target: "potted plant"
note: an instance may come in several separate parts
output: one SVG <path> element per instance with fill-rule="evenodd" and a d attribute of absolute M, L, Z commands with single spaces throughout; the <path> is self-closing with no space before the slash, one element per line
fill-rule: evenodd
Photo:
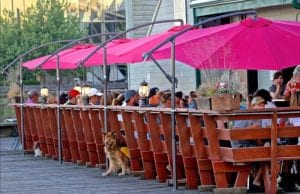
<path fill-rule="evenodd" d="M 245 84 L 241 80 L 237 72 L 225 71 L 219 79 L 216 74 L 213 79 L 209 80 L 205 83 L 200 86 L 197 91 L 198 97 L 200 98 L 198 106 L 203 109 L 222 110 L 232 110 L 239 109 L 240 105 L 240 93 L 245 93 Z"/>
<path fill-rule="evenodd" d="M 9 87 L 9 89 L 7 93 L 7 96 L 9 100 L 13 103 L 20 103 L 21 99 L 20 98 L 20 89 L 19 85 L 15 83 L 11 83 Z"/>

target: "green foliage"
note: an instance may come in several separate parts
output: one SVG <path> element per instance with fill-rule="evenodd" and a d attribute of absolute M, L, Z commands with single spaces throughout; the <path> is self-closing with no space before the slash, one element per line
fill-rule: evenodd
<path fill-rule="evenodd" d="M 0 18 L 0 69 L 4 68 L 8 64 L 20 55 L 32 48 L 48 42 L 60 40 L 81 38 L 85 33 L 85 31 L 80 30 L 79 20 L 78 16 L 71 15 L 67 14 L 68 3 L 64 1 L 48 0 L 42 1 L 37 1 L 36 5 L 28 8 L 25 13 L 16 14 L 16 13 L 10 11 L 4 10 Z M 53 45 L 53 46 L 42 48 L 25 57 L 24 61 L 32 59 L 42 55 L 48 54 L 58 49 L 62 45 Z M 24 79 L 28 79 L 33 77 L 32 73 L 27 73 Z"/>

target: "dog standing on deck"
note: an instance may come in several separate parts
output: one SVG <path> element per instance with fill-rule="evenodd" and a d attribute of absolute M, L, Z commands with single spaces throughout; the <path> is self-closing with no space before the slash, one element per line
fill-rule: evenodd
<path fill-rule="evenodd" d="M 42 157 L 42 153 L 40 145 L 40 143 L 41 142 L 38 141 L 34 142 L 33 146 L 34 152 L 34 157 Z"/>
<path fill-rule="evenodd" d="M 122 176 L 126 174 L 126 172 L 130 172 L 129 163 L 129 159 L 122 150 L 121 148 L 125 146 L 125 141 L 119 133 L 118 135 L 115 131 L 110 131 L 105 135 L 104 142 L 105 145 L 104 150 L 106 154 L 106 156 L 109 161 L 109 167 L 107 171 L 102 174 L 102 176 L 106 176 L 110 175 L 115 172 L 117 172 L 121 168 L 121 172 L 117 175 Z"/>

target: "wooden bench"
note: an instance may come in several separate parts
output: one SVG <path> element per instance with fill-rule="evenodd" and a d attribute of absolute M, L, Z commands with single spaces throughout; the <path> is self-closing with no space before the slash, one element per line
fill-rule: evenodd
<path fill-rule="evenodd" d="M 7 121 L 7 118 L 5 121 L 0 123 L 0 137 L 5 136 L 17 137 L 18 135 L 17 123 L 14 121 Z"/>
<path fill-rule="evenodd" d="M 205 127 L 209 146 L 209 156 L 212 162 L 216 184 L 216 188 L 226 188 L 230 187 L 227 178 L 228 178 L 228 174 L 233 172 L 237 173 L 234 183 L 233 188 L 242 187 L 246 187 L 247 179 L 249 175 L 252 164 L 259 162 L 263 168 L 263 176 L 265 191 L 267 193 L 276 193 L 277 185 L 276 180 L 279 170 L 278 165 L 278 161 L 300 159 L 300 145 L 277 145 L 277 138 L 296 138 L 300 136 L 300 126 L 279 127 L 277 124 L 277 119 L 287 118 L 300 117 L 300 113 L 299 109 L 291 110 L 269 109 L 271 110 L 259 110 L 234 113 L 204 114 Z M 247 128 L 231 129 L 228 127 L 217 127 L 216 121 L 221 121 L 254 120 L 259 119 L 271 119 L 272 125 L 267 128 Z M 263 140 L 267 139 L 271 142 L 271 146 L 242 147 L 240 148 L 222 146 L 219 141 L 250 140 Z M 243 166 L 237 166 L 236 163 L 247 163 Z"/>

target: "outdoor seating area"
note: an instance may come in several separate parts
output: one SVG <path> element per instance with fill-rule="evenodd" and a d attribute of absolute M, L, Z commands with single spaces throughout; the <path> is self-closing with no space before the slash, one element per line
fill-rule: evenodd
<path fill-rule="evenodd" d="M 225 188 L 238 189 L 247 188 L 247 180 L 251 176 L 253 165 L 258 164 L 263 167 L 261 177 L 266 193 L 275 193 L 277 188 L 277 177 L 280 173 L 282 162 L 288 160 L 300 160 L 300 145 L 289 145 L 277 143 L 279 139 L 296 138 L 300 136 L 299 126 L 278 126 L 276 120 L 300 117 L 299 108 L 285 108 L 221 112 L 198 110 L 176 109 L 175 113 L 176 143 L 176 176 L 179 184 L 184 184 L 187 189 L 213 190 L 220 191 Z M 62 144 L 62 154 L 63 162 L 70 162 L 91 167 L 106 167 L 104 147 L 104 106 L 67 106 L 63 105 L 59 107 L 61 118 L 60 123 L 61 129 L 58 129 L 57 120 L 57 105 L 29 104 L 22 107 L 24 111 L 24 152 L 31 151 L 34 143 L 39 140 L 44 157 L 57 160 L 59 156 L 59 144 Z M 171 109 L 167 108 L 152 108 L 108 106 L 108 130 L 117 132 L 125 136 L 130 158 L 131 173 L 139 175 L 144 179 L 155 179 L 159 182 L 172 182 L 172 145 Z M 232 122 L 249 119 L 253 120 L 264 119 L 272 120 L 271 125 L 265 128 L 232 128 Z M 231 146 L 231 142 L 242 140 L 264 140 L 270 144 L 247 147 L 242 146 L 238 147 Z M 21 104 L 15 104 L 18 129 L 21 130 Z M 61 130 L 61 142 L 59 140 L 58 133 Z M 19 130 L 19 137 L 22 141 L 22 132 Z"/>

